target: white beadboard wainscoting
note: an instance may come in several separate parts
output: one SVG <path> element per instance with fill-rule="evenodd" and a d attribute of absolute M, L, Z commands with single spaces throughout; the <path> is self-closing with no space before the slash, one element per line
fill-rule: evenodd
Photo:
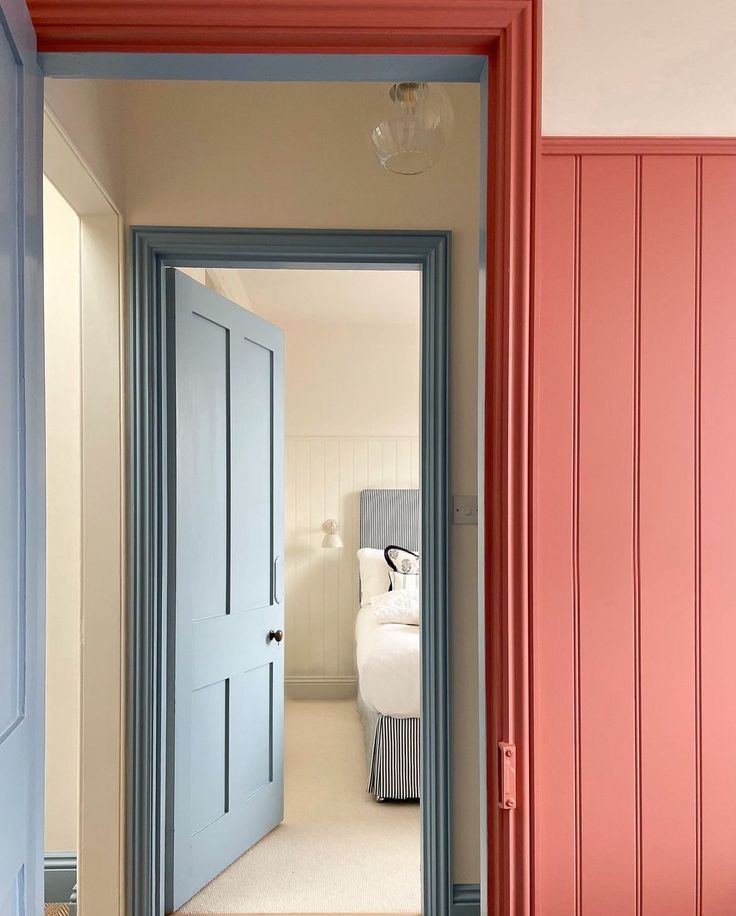
<path fill-rule="evenodd" d="M 285 456 L 285 551 L 286 687 L 289 695 L 296 698 L 336 698 L 354 695 L 356 685 L 354 626 L 358 605 L 359 584 L 356 552 L 359 546 L 359 492 L 367 488 L 415 488 L 419 486 L 419 441 L 417 437 L 392 438 L 287 437 Z M 329 518 L 338 519 L 344 545 L 343 549 L 322 549 L 322 523 Z"/>

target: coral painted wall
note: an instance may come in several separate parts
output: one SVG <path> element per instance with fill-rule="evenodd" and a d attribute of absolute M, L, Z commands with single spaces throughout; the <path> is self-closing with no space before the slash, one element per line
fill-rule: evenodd
<path fill-rule="evenodd" d="M 533 461 L 534 912 L 548 916 L 588 913 L 598 916 L 690 916 L 693 912 L 727 916 L 736 901 L 736 488 L 736 152 L 717 142 L 698 151 L 692 141 L 612 142 L 550 143 L 541 161 L 538 249 L 538 288 L 534 324 Z"/>

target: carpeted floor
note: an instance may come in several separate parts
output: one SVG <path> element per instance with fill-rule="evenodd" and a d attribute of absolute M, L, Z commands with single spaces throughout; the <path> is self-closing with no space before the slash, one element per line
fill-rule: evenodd
<path fill-rule="evenodd" d="M 287 703 L 285 751 L 285 821 L 178 910 L 178 914 L 327 913 L 420 913 L 420 813 L 418 803 L 377 803 L 365 792 L 366 769 L 361 728 L 354 700 L 338 701 L 292 701 Z"/>
<path fill-rule="evenodd" d="M 44 916 L 69 916 L 69 908 L 67 904 L 45 904 L 44 911 Z"/>

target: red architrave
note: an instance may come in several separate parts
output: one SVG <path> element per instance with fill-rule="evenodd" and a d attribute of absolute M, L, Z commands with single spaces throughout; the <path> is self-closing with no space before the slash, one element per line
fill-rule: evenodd
<path fill-rule="evenodd" d="M 120 52 L 481 54 L 487 56 L 489 84 L 487 188 L 485 446 L 485 580 L 486 772 L 488 844 L 488 912 L 494 916 L 526 916 L 532 912 L 531 795 L 529 527 L 530 403 L 533 207 L 539 132 L 538 104 L 539 0 L 297 0 L 65 0 L 28 0 L 41 52 L 116 51 Z M 498 744 L 501 740 L 517 745 L 517 805 L 512 811 L 498 808 Z"/>

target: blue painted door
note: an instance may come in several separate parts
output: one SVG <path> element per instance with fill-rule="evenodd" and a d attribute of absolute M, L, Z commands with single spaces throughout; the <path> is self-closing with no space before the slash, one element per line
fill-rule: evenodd
<path fill-rule="evenodd" d="M 283 820 L 283 629 L 283 331 L 171 268 L 167 271 L 167 313 L 173 327 L 173 367 L 170 372 L 169 445 L 175 456 L 174 573 L 170 579 L 173 637 L 173 804 L 170 798 L 167 897 L 169 910 L 178 907 Z"/>
<path fill-rule="evenodd" d="M 44 484 L 42 242 L 42 81 L 36 64 L 34 31 L 22 0 L 0 0 L 0 913 L 5 916 L 40 916 L 43 910 L 44 702 Z"/>

